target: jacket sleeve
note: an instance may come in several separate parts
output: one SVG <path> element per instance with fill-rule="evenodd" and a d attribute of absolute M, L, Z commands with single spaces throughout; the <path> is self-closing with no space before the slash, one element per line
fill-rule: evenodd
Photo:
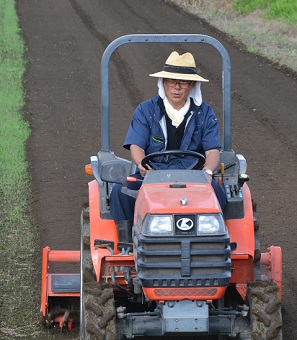
<path fill-rule="evenodd" d="M 129 150 L 132 143 L 138 146 L 144 150 L 146 150 L 147 147 L 149 142 L 150 128 L 149 123 L 146 118 L 145 113 L 145 104 L 142 103 L 137 107 L 135 111 L 131 122 L 125 139 L 124 142 L 123 147 Z"/>
<path fill-rule="evenodd" d="M 205 105 L 205 107 L 203 107 L 204 117 L 202 139 L 202 144 L 203 148 L 205 151 L 213 149 L 220 149 L 221 147 L 220 135 L 219 131 L 218 120 L 213 110 L 209 105 Z"/>

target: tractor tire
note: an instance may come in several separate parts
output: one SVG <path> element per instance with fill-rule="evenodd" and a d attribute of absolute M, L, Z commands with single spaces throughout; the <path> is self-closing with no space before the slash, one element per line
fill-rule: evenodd
<path fill-rule="evenodd" d="M 248 289 L 247 293 L 250 310 L 251 336 L 251 340 L 261 340 L 265 339 L 270 340 L 282 340 L 282 326 L 281 303 L 278 296 L 278 287 L 273 281 L 254 281 L 248 285 Z"/>
<path fill-rule="evenodd" d="M 113 288 L 110 284 L 106 283 L 97 282 L 94 271 L 90 254 L 90 230 L 88 214 L 88 208 L 84 208 L 82 213 L 81 224 L 81 294 L 80 317 L 80 340 L 117 340 L 116 325 L 116 315 L 114 303 L 114 297 Z"/>

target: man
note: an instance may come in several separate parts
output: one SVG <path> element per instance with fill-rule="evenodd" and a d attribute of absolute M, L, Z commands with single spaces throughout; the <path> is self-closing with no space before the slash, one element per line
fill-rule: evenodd
<path fill-rule="evenodd" d="M 163 71 L 149 75 L 158 78 L 158 96 L 145 101 L 136 108 L 124 142 L 124 147 L 131 150 L 131 158 L 138 168 L 136 176 L 143 178 L 150 169 L 149 164 L 145 167 L 140 164 L 146 154 L 168 150 L 195 151 L 205 155 L 205 162 L 203 170 L 207 173 L 221 205 L 222 210 L 227 202 L 224 192 L 212 178 L 213 172 L 219 164 L 219 151 L 221 147 L 217 118 L 211 107 L 206 103 L 202 101 L 201 88 L 201 82 L 209 82 L 198 74 L 194 58 L 190 52 L 180 55 L 174 51 L 170 55 L 166 61 Z M 124 235 L 127 230 L 131 229 L 133 217 L 135 200 L 121 192 L 121 185 L 116 185 L 111 194 L 111 202 L 110 207 L 111 213 L 117 225 L 120 240 L 127 239 L 129 235 Z M 185 169 L 190 167 L 193 162 L 193 157 L 177 157 L 165 158 L 160 157 L 154 160 L 154 166 L 159 169 Z M 129 184 L 131 189 L 139 189 L 140 183 Z"/>

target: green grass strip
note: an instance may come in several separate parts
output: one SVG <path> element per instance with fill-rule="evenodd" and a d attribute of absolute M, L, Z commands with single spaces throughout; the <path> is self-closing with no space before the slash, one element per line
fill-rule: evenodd
<path fill-rule="evenodd" d="M 35 248 L 34 239 L 36 232 L 30 217 L 30 192 L 26 158 L 26 142 L 30 133 L 30 129 L 27 123 L 23 118 L 22 111 L 24 105 L 23 82 L 23 77 L 25 69 L 24 53 L 25 49 L 20 33 L 14 0 L 0 0 L 0 7 L 0 236 L 1 240 L 0 245 L 0 339 L 39 338 L 38 334 L 40 330 L 36 326 L 37 321 L 36 286 L 36 277 L 34 265 L 34 256 Z"/>

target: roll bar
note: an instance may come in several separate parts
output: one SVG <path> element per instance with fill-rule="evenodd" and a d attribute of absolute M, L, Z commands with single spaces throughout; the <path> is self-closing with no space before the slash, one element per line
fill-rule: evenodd
<path fill-rule="evenodd" d="M 123 36 L 116 39 L 107 46 L 102 56 L 101 63 L 101 151 L 108 152 L 110 151 L 110 137 L 109 86 L 109 61 L 114 51 L 119 47 L 125 44 L 138 43 L 202 43 L 210 45 L 217 49 L 221 56 L 222 60 L 222 81 L 223 103 L 223 148 L 226 152 L 231 150 L 231 68 L 229 54 L 223 45 L 217 40 L 207 35 L 195 34 L 133 34 Z"/>

